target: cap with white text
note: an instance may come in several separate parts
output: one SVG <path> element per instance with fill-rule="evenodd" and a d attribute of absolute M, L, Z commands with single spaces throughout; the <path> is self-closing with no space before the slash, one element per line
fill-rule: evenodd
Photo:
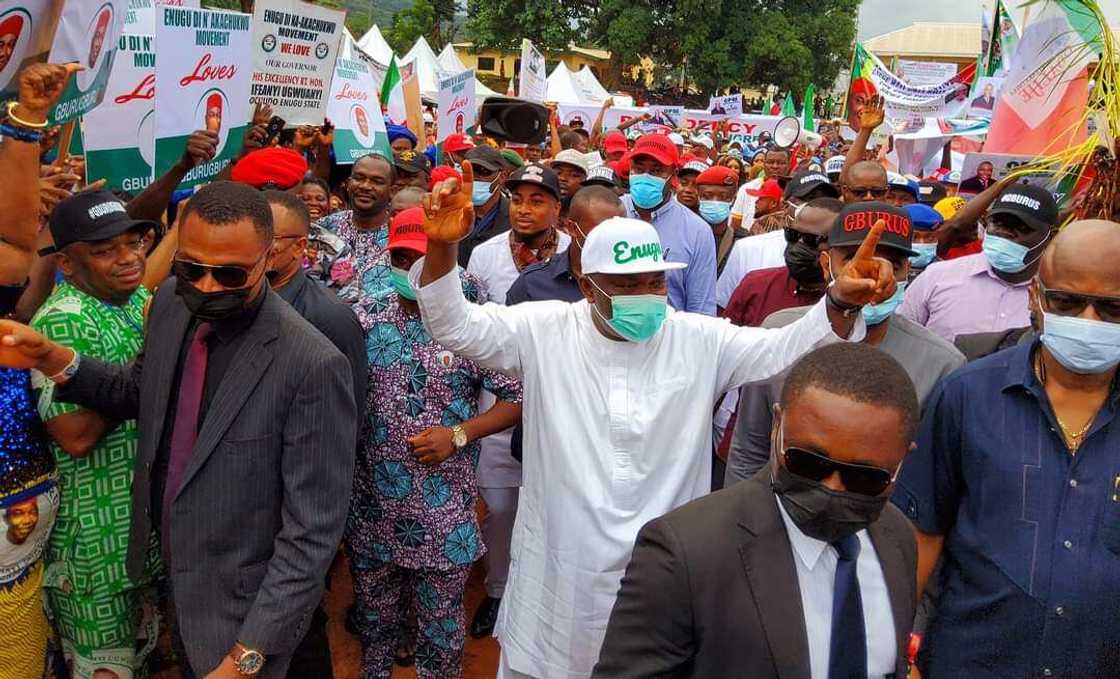
<path fill-rule="evenodd" d="M 1020 184 L 1016 184 L 1005 189 L 990 207 L 988 215 L 1006 214 L 1018 218 L 1034 231 L 1050 230 L 1058 221 L 1058 208 L 1051 192 L 1043 187 Z"/>
<path fill-rule="evenodd" d="M 581 260 L 583 273 L 633 274 L 674 270 L 685 268 L 687 263 L 666 261 L 658 233 L 652 225 L 641 220 L 623 217 L 612 217 L 599 224 L 587 237 L 582 249 Z"/>

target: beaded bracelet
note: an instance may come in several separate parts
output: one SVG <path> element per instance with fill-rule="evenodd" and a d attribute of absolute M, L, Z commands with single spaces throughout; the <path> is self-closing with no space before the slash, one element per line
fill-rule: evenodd
<path fill-rule="evenodd" d="M 8 137 L 20 141 L 31 143 L 40 143 L 44 133 L 37 131 L 24 129 L 12 126 L 6 123 L 0 124 L 0 136 Z"/>
<path fill-rule="evenodd" d="M 19 105 L 18 101 L 10 101 L 7 105 L 7 117 L 17 125 L 26 128 L 37 130 L 43 130 L 49 126 L 49 121 L 45 120 L 40 123 L 32 123 L 21 119 L 14 114 L 14 108 Z"/>

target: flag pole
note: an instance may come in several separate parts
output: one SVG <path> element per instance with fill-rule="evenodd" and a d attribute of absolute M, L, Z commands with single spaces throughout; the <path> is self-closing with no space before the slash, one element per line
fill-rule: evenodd
<path fill-rule="evenodd" d="M 845 89 L 840 111 L 838 116 L 841 120 L 845 118 L 847 114 L 846 110 L 849 98 L 849 94 L 851 89 L 855 58 L 858 41 L 859 40 L 853 39 L 849 69 L 849 84 Z"/>

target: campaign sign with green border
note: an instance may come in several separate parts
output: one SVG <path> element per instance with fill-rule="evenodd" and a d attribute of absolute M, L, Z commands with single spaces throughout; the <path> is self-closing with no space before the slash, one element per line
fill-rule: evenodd
<path fill-rule="evenodd" d="M 40 34 L 49 29 L 48 13 L 51 5 L 51 0 L 28 0 L 16 1 L 6 0 L 0 2 L 0 98 L 5 100 L 15 98 L 18 93 L 18 81 L 15 77 L 26 64 L 45 59 L 45 50 L 36 47 L 39 42 L 48 42 L 49 38 Z"/>
<path fill-rule="evenodd" d="M 214 159 L 193 168 L 179 185 L 185 189 L 209 182 L 226 168 L 240 149 L 250 118 L 249 95 L 251 71 L 251 15 L 241 13 L 166 6 L 157 6 L 156 43 L 163 68 L 156 70 L 155 131 L 155 176 L 162 176 L 181 158 L 192 131 L 207 129 L 219 134 L 218 153 Z"/>
<path fill-rule="evenodd" d="M 127 13 L 127 0 L 67 0 L 63 8 L 48 60 L 56 64 L 76 62 L 85 68 L 72 76 L 59 101 L 50 113 L 50 123 L 59 124 L 78 118 L 98 106 L 104 98 L 113 64 L 123 23 Z"/>
<path fill-rule="evenodd" d="M 363 61 L 339 58 L 336 63 L 332 86 L 327 105 L 327 116 L 336 127 L 333 145 L 337 164 L 351 164 L 363 156 L 376 152 L 390 159 L 392 154 L 381 110 L 377 89 L 368 65 Z"/>
<path fill-rule="evenodd" d="M 107 188 L 137 193 L 146 188 L 153 178 L 154 147 L 155 59 L 154 36 L 123 34 L 120 39 L 114 67 L 103 103 L 83 117 L 86 151 L 87 176 L 107 179 Z"/>

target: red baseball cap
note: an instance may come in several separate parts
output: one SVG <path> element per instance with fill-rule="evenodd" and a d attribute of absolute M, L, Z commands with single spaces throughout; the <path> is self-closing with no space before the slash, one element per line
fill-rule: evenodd
<path fill-rule="evenodd" d="M 447 179 L 454 177 L 462 181 L 462 177 L 460 172 L 449 166 L 441 165 L 432 169 L 430 176 L 430 190 L 434 190 L 435 186 Z"/>
<path fill-rule="evenodd" d="M 631 153 L 627 153 L 619 160 L 608 164 L 617 176 L 625 181 L 629 179 L 631 160 Z"/>
<path fill-rule="evenodd" d="M 387 250 L 406 249 L 425 254 L 427 249 L 427 238 L 423 228 L 424 214 L 423 207 L 414 207 L 402 211 L 392 218 L 390 225 Z"/>
<path fill-rule="evenodd" d="M 700 173 L 694 182 L 696 186 L 705 185 L 725 186 L 734 187 L 738 186 L 739 173 L 735 170 L 729 167 L 723 166 L 712 166 Z"/>
<path fill-rule="evenodd" d="M 628 144 L 625 135 L 622 131 L 616 129 L 607 133 L 603 140 L 603 148 L 607 153 L 624 152 L 628 151 Z"/>
<path fill-rule="evenodd" d="M 443 150 L 447 152 L 460 152 L 467 151 L 475 147 L 474 142 L 467 135 L 460 133 L 454 133 L 446 138 L 443 143 Z"/>
<path fill-rule="evenodd" d="M 680 161 L 678 150 L 671 140 L 667 136 L 659 134 L 645 134 L 638 139 L 631 153 L 631 158 L 642 156 L 648 156 L 667 166 L 676 167 Z"/>
<path fill-rule="evenodd" d="M 783 190 L 776 179 L 767 179 L 758 190 L 750 189 L 745 190 L 747 194 L 757 198 L 767 197 L 776 200 L 781 200 L 783 196 Z"/>

